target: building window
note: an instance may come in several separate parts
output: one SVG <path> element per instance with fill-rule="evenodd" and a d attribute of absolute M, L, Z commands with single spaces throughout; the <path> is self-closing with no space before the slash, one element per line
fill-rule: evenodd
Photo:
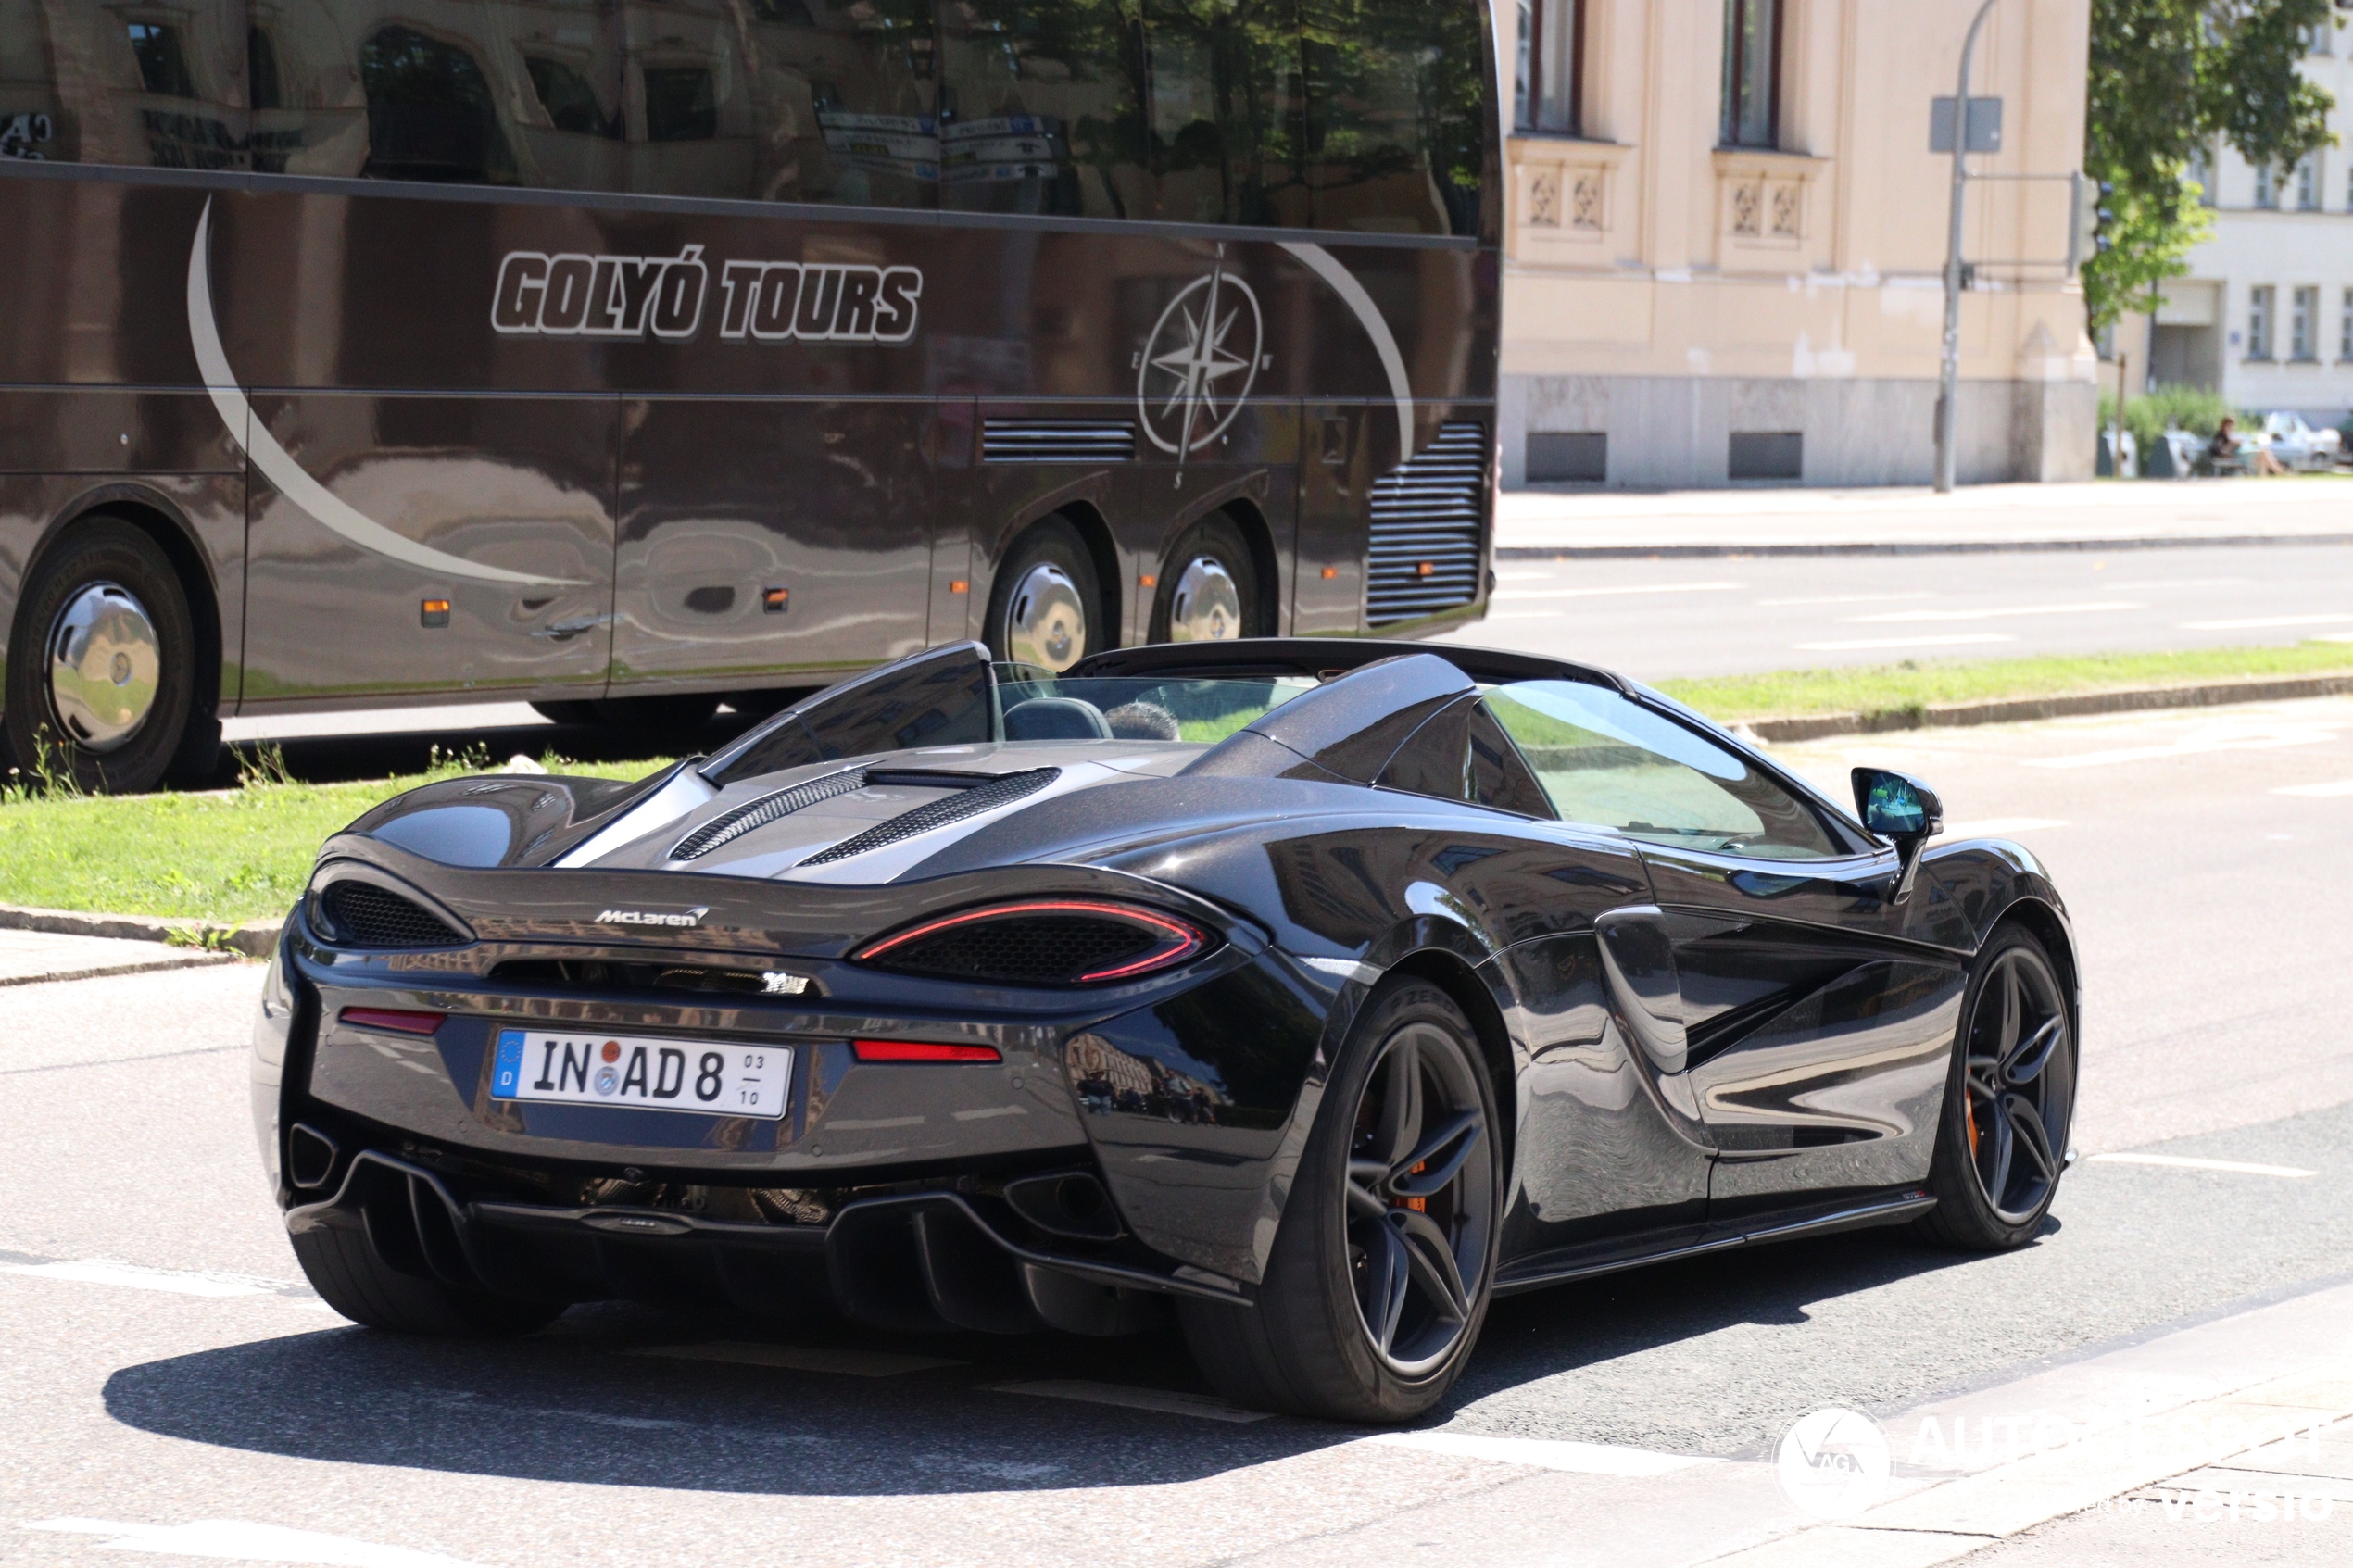
<path fill-rule="evenodd" d="M 1517 123 L 1519 129 L 1576 134 L 1582 130 L 1581 94 L 1584 0 L 1518 0 Z"/>
<path fill-rule="evenodd" d="M 2341 299 L 2339 359 L 2343 361 L 2353 361 L 2353 287 L 2343 289 Z"/>
<path fill-rule="evenodd" d="M 2292 300 L 2290 358 L 2296 361 L 2309 362 L 2317 359 L 2319 290 L 2312 286 L 2299 286 L 2294 290 Z"/>
<path fill-rule="evenodd" d="M 2275 290 L 2271 284 L 2250 288 L 2248 307 L 2247 358 L 2254 360 L 2268 360 L 2271 358 L 2271 333 L 2275 305 Z"/>
<path fill-rule="evenodd" d="M 1725 0 L 1724 67 L 1720 144 L 1740 147 L 1773 147 L 1779 144 L 1778 109 L 1782 0 Z"/>
<path fill-rule="evenodd" d="M 2321 207 L 2321 190 L 2318 153 L 2307 154 L 2296 166 L 2296 207 L 2301 211 L 2318 211 Z"/>
<path fill-rule="evenodd" d="M 2254 204 L 2257 207 L 2276 209 L 2279 204 L 2279 182 L 2275 167 L 2263 163 L 2254 168 Z"/>

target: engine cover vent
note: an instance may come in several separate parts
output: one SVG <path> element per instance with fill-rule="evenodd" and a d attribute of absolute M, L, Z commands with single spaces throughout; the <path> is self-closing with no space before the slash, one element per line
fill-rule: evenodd
<path fill-rule="evenodd" d="M 758 828 L 822 801 L 862 788 L 867 781 L 865 771 L 853 769 L 771 793 L 701 824 L 678 841 L 668 857 L 673 862 L 695 859 Z"/>
<path fill-rule="evenodd" d="M 993 419 L 983 421 L 982 455 L 984 462 L 1074 463 L 1122 462 L 1134 460 L 1136 453 L 1136 427 L 1130 421 L 1063 419 Z"/>
<path fill-rule="evenodd" d="M 1428 446 L 1374 484 L 1371 495 L 1366 608 L 1368 623 L 1378 625 L 1416 618 L 1473 602 L 1479 593 L 1480 544 L 1487 490 L 1487 453 L 1484 425 L 1468 421 L 1444 423 Z"/>
<path fill-rule="evenodd" d="M 912 836 L 1008 805 L 1049 785 L 1059 776 L 1061 769 L 1049 767 L 999 777 L 913 809 L 799 862 L 803 868 L 828 864 L 889 846 Z"/>

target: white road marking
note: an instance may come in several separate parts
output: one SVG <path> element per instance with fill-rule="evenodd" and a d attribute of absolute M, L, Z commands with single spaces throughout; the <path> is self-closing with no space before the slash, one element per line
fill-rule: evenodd
<path fill-rule="evenodd" d="M 691 1345 L 647 1347 L 623 1352 L 635 1356 L 713 1361 L 868 1377 L 885 1377 L 965 1364 L 953 1359 L 859 1349 L 725 1341 Z"/>
<path fill-rule="evenodd" d="M 2081 603 L 1969 609 L 1896 611 L 1844 618 L 1846 624 L 1902 623 L 1941 621 L 1966 621 L 2025 616 L 2096 613 L 2145 609 L 2146 606 L 2136 602 L 2102 600 Z"/>
<path fill-rule="evenodd" d="M 2065 757 L 2026 759 L 2025 765 L 2060 770 L 2199 755 L 2217 751 L 2263 749 L 2334 741 L 2336 732 L 2306 726 L 2251 727 L 2231 724 L 2206 725 L 2169 744 L 2097 751 Z"/>
<path fill-rule="evenodd" d="M 1960 633 L 1957 634 L 1909 637 L 1865 638 L 1808 642 L 1793 645 L 1796 649 L 1806 651 L 1837 651 L 1961 646 L 2012 642 L 2014 637 L 1997 633 Z"/>
<path fill-rule="evenodd" d="M 2269 792 L 2276 795 L 2309 797 L 2331 797 L 2353 796 L 2353 779 L 2277 787 Z"/>
<path fill-rule="evenodd" d="M 1741 583 L 1727 581 L 1705 581 L 1693 583 L 1642 584 L 1550 590 L 1497 596 L 1510 602 L 1522 600 L 1723 591 L 1734 591 L 1745 586 Z"/>
<path fill-rule="evenodd" d="M 188 1557 L 325 1565 L 329 1568 L 479 1568 L 466 1560 L 321 1533 L 240 1520 L 206 1520 L 172 1526 L 79 1518 L 57 1518 L 23 1524 L 29 1529 L 114 1537 L 98 1544 L 111 1549 Z"/>
<path fill-rule="evenodd" d="M 222 1298 L 273 1294 L 274 1286 L 232 1275 L 154 1269 L 108 1260 L 0 1266 L 0 1273 L 79 1283 L 116 1286 L 201 1297 Z"/>
<path fill-rule="evenodd" d="M 1245 1410 L 1214 1399 L 1178 1392 L 1077 1380 L 1046 1380 L 998 1385 L 993 1391 L 1094 1403 L 1180 1415 L 1234 1424 L 1250 1424 L 1267 1419 L 1265 1412 Z"/>
<path fill-rule="evenodd" d="M 2181 629 L 2209 631 L 2257 629 L 2345 623 L 2353 621 L 2353 614 L 2323 613 L 2310 614 L 2210 620 L 2181 623 Z"/>
<path fill-rule="evenodd" d="M 1930 591 L 1824 596 L 1767 598 L 1753 601 L 1757 608 L 1796 607 L 1865 603 L 1882 603 L 1931 598 L 1937 596 Z"/>
<path fill-rule="evenodd" d="M 1719 1461 L 1709 1457 L 1679 1455 L 1630 1447 L 1569 1441 L 1485 1436 L 1440 1430 L 1383 1433 L 1362 1440 L 1365 1443 L 1485 1461 L 1579 1474 L 1624 1476 L 1653 1476 Z"/>
<path fill-rule="evenodd" d="M 2245 585 L 2253 580 L 2237 577 L 2211 577 L 2206 578 L 2163 579 L 2122 581 L 2099 584 L 2105 591 L 2137 591 L 2155 588 L 2230 586 Z"/>
<path fill-rule="evenodd" d="M 2286 1178 L 2307 1178 L 2318 1174 L 2314 1170 L 2275 1165 L 2182 1157 L 2119 1152 L 2095 1154 L 2086 1157 L 2092 1162 L 2129 1164 L 2260 1175 Z"/>
<path fill-rule="evenodd" d="M 1942 836 L 1952 838 L 2007 836 L 2019 834 L 2069 826 L 2067 821 L 2029 817 L 2009 817 L 1986 819 L 1949 823 L 1942 831 Z"/>

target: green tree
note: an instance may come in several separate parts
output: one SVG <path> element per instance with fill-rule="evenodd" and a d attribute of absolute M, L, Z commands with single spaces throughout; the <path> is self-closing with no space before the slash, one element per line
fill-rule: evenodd
<path fill-rule="evenodd" d="M 2086 262 L 2082 271 L 2090 327 L 2096 334 L 2125 313 L 2154 309 L 2158 283 L 2186 270 L 2186 253 L 2208 232 L 2210 222 L 2189 171 L 2197 153 L 2224 139 L 2254 164 L 2286 165 L 2334 139 L 2324 123 L 2334 100 L 2298 73 L 2309 29 L 2331 19 L 2338 0 L 2093 0 L 2085 170 L 2113 188 L 2104 204 L 2112 215 L 2102 230 L 2110 246 Z"/>

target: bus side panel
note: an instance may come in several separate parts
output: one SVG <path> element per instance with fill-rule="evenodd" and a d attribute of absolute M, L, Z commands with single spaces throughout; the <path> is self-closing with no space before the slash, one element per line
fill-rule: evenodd
<path fill-rule="evenodd" d="M 919 650 L 926 643 L 934 506 L 928 463 L 934 407 L 929 399 L 677 398 L 631 399 L 626 405 L 620 462 L 623 528 L 615 572 L 613 685 L 657 682 L 673 689 L 724 690 L 825 684 L 842 673 Z"/>
<path fill-rule="evenodd" d="M 257 429 L 331 496 L 335 504 L 298 505 L 257 471 L 252 482 L 245 706 L 295 706 L 428 693 L 503 691 L 578 696 L 601 695 L 609 658 L 613 541 L 611 464 L 617 401 L 610 397 L 407 395 L 313 393 L 254 396 Z"/>

